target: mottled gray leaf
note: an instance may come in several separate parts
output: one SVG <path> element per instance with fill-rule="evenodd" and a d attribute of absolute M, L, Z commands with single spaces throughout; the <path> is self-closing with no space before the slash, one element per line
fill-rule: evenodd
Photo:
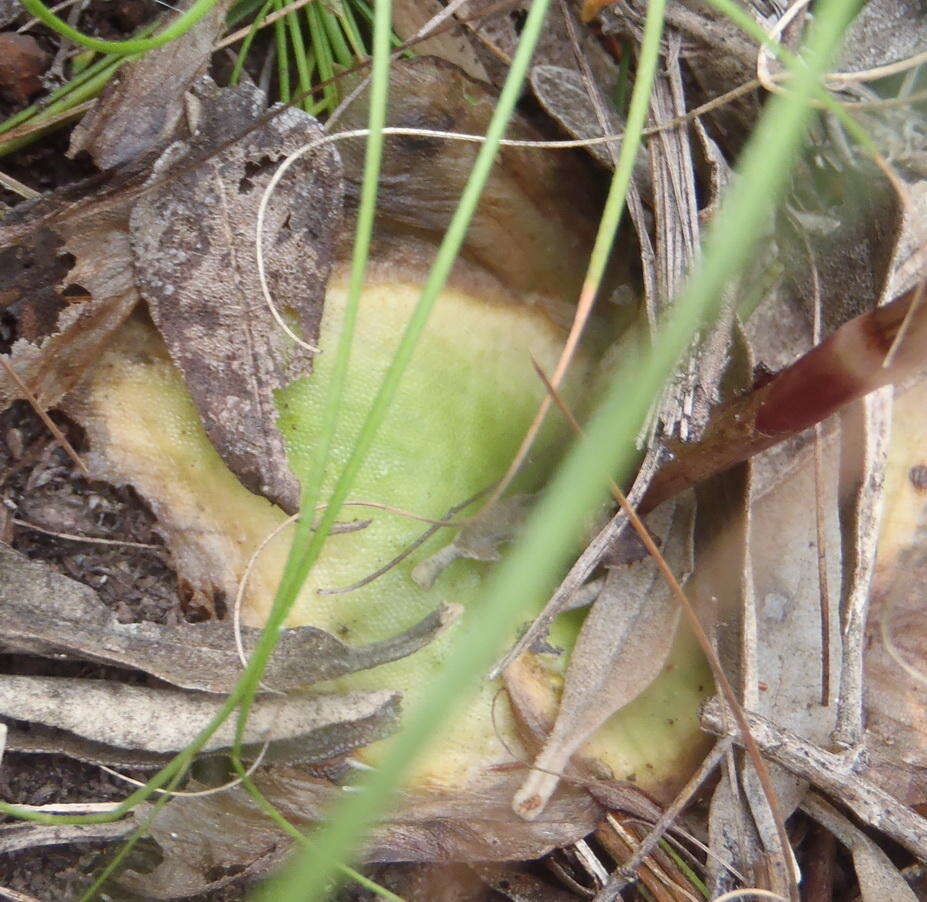
<path fill-rule="evenodd" d="M 842 71 L 857 71 L 871 68 L 903 59 L 923 50 L 927 40 L 927 10 L 919 0 L 868 0 L 845 33 L 842 43 L 842 53 L 837 67 Z"/>
<path fill-rule="evenodd" d="M 132 213 L 131 229 L 141 291 L 198 408 L 208 434 L 225 461 L 247 487 L 261 493 L 291 513 L 299 507 L 299 483 L 287 466 L 283 439 L 277 429 L 274 392 L 310 371 L 311 357 L 306 350 L 294 346 L 274 320 L 261 295 L 255 261 L 255 224 L 259 202 L 276 166 L 286 155 L 324 135 L 316 120 L 293 108 L 283 111 L 236 143 L 143 194 Z M 334 148 L 327 146 L 304 156 L 282 179 L 267 210 L 263 242 L 270 287 L 283 316 L 288 316 L 309 343 L 317 337 L 341 207 L 340 165 Z M 172 144 L 156 162 L 152 177 L 155 181 L 192 154 L 197 159 L 252 124 L 262 109 L 262 94 L 251 85 L 225 89 L 203 87 L 199 127 L 188 144 Z"/>
<path fill-rule="evenodd" d="M 572 137 L 582 139 L 598 138 L 603 135 L 593 102 L 579 73 L 571 69 L 542 64 L 533 66 L 530 73 L 531 86 L 538 100 L 550 116 L 556 120 Z M 614 168 L 613 157 L 605 143 L 590 146 L 588 150 L 602 165 L 610 169 Z M 608 117 L 607 124 L 609 133 L 616 134 L 623 132 L 624 122 L 620 120 L 612 104 L 605 101 L 602 105 Z M 646 152 L 638 156 L 634 176 L 645 185 L 649 182 Z M 621 143 L 620 138 L 611 143 L 616 153 Z"/>
<path fill-rule="evenodd" d="M 679 607 L 654 561 L 649 559 L 622 569 L 611 569 L 602 592 L 586 618 L 570 659 L 557 719 L 535 766 L 515 797 L 515 811 L 529 820 L 542 812 L 571 756 L 609 717 L 640 694 L 658 675 L 674 642 Z M 681 581 L 691 572 L 693 504 L 690 496 L 666 504 L 649 517 L 649 527 L 663 539 L 666 561 Z"/>
<path fill-rule="evenodd" d="M 69 156 L 85 150 L 101 170 L 139 161 L 165 147 L 172 137 L 184 111 L 184 95 L 199 74 L 205 71 L 211 56 L 214 43 L 224 30 L 226 13 L 232 0 L 219 0 L 196 25 L 178 37 L 123 66 L 107 84 L 93 108 L 79 123 L 72 133 Z M 176 7 L 183 10 L 191 5 L 192 0 L 184 0 Z"/>
<path fill-rule="evenodd" d="M 31 653 L 57 657 L 63 651 L 80 658 L 107 662 L 142 670 L 179 687 L 218 693 L 231 691 L 242 670 L 230 621 L 167 625 L 150 622 L 121 624 L 90 588 L 61 575 L 42 563 L 29 560 L 6 546 L 0 545 L 0 604 L 4 613 L 0 621 L 0 639 L 5 645 Z M 264 673 L 264 683 L 278 690 L 298 689 L 351 672 L 366 669 L 412 654 L 433 639 L 457 617 L 458 607 L 445 605 L 397 636 L 361 647 L 349 646 L 323 630 L 309 626 L 286 629 L 281 634 L 277 648 Z M 242 632 L 246 652 L 253 646 L 260 631 L 245 627 Z"/>
<path fill-rule="evenodd" d="M 7 718 L 46 725 L 110 746 L 161 753 L 176 752 L 193 742 L 222 706 L 223 700 L 213 695 L 169 689 L 156 689 L 104 680 L 4 675 L 0 680 L 0 715 Z M 302 744 L 326 746 L 330 757 L 345 748 L 332 747 L 331 738 L 344 724 L 373 726 L 367 741 L 380 737 L 398 715 L 399 694 L 386 690 L 380 692 L 333 695 L 310 695 L 266 696 L 257 699 L 252 707 L 244 734 L 245 744 L 258 746 L 266 740 L 277 742 L 299 738 Z M 228 719 L 202 747 L 205 752 L 231 747 L 235 735 L 236 719 Z"/>

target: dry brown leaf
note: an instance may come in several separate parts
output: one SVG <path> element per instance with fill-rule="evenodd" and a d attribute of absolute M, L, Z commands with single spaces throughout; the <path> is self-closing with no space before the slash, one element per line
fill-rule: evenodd
<path fill-rule="evenodd" d="M 223 705 L 222 699 L 213 695 L 167 689 L 156 689 L 104 680 L 4 675 L 0 680 L 0 716 L 56 728 L 96 742 L 122 749 L 135 749 L 164 754 L 178 751 L 191 744 Z M 339 695 L 289 695 L 258 698 L 252 707 L 244 733 L 244 743 L 259 747 L 264 741 L 283 742 L 297 739 L 306 757 L 326 758 L 382 737 L 398 716 L 399 694 L 387 690 L 371 693 L 347 693 Z M 237 725 L 234 718 L 226 720 L 202 747 L 205 752 L 231 747 Z"/>
<path fill-rule="evenodd" d="M 893 418 L 893 431 L 885 488 L 885 506 L 872 594 L 865 655 L 866 719 L 865 745 L 869 756 L 869 777 L 907 804 L 923 804 L 927 799 L 927 632 L 924 615 L 924 586 L 927 579 L 927 493 L 921 473 L 927 474 L 927 429 L 923 412 L 927 403 L 927 382 L 922 381 L 895 395 Z"/>
<path fill-rule="evenodd" d="M 374 828 L 363 857 L 367 861 L 487 862 L 532 859 L 582 838 L 593 830 L 602 812 L 584 791 L 566 786 L 539 819 L 530 824 L 515 817 L 507 803 L 521 775 L 496 775 L 479 788 L 455 792 L 421 788 L 404 793 L 394 814 Z M 183 898 L 198 891 L 219 868 L 238 869 L 273 851 L 277 862 L 290 852 L 291 840 L 271 822 L 246 792 L 237 787 L 217 796 L 174 799 L 155 816 L 149 834 L 159 845 L 166 860 L 149 875 L 128 874 L 120 880 L 133 889 L 162 898 Z M 262 769 L 253 779 L 262 793 L 291 823 L 303 829 L 322 822 L 342 788 L 291 769 L 278 767 Z M 143 823 L 151 812 L 147 805 L 136 809 L 136 818 Z"/>
<path fill-rule="evenodd" d="M 579 291 L 595 226 L 596 194 L 588 171 L 575 158 L 516 148 L 502 148 L 467 235 L 464 256 L 487 270 L 526 303 L 539 296 L 556 302 L 555 315 L 567 320 Z M 477 144 L 409 136 L 388 138 L 378 201 L 378 214 L 386 234 L 380 233 L 381 244 L 406 243 L 412 237 L 438 238 L 450 220 L 479 148 Z M 495 107 L 496 93 L 441 59 L 421 58 L 394 64 L 391 73 L 388 125 L 483 134 Z M 364 149 L 363 142 L 347 142 L 341 147 L 349 196 L 356 196 L 361 181 Z M 365 91 L 349 106 L 339 124 L 347 129 L 366 126 L 368 97 Z M 543 136 L 517 115 L 510 123 L 508 137 L 540 140 Z"/>
<path fill-rule="evenodd" d="M 25 105 L 31 96 L 39 92 L 42 87 L 41 76 L 50 62 L 48 56 L 32 35 L 5 32 L 0 34 L 0 92 L 17 105 Z"/>
<path fill-rule="evenodd" d="M 17 320 L 18 334 L 6 359 L 43 408 L 52 406 L 74 387 L 85 371 L 97 358 L 113 332 L 124 322 L 138 301 L 124 206 L 95 215 L 78 224 L 65 222 L 52 228 L 42 228 L 0 252 L 0 303 L 9 308 Z M 28 223 L 55 202 L 54 196 L 16 210 L 3 224 Z M 4 406 L 24 396 L 21 386 L 4 370 L 0 370 L 0 403 Z"/>
<path fill-rule="evenodd" d="M 287 109 L 227 149 L 141 196 L 132 213 L 131 228 L 141 291 L 200 412 L 208 435 L 230 468 L 250 490 L 263 494 L 290 513 L 299 508 L 299 483 L 287 465 L 283 436 L 277 431 L 274 392 L 311 371 L 311 355 L 290 343 L 263 301 L 255 261 L 254 230 L 259 202 L 278 162 L 289 153 L 324 135 L 317 122 L 299 110 Z M 284 317 L 291 316 L 304 339 L 312 342 L 317 336 L 333 249 L 340 220 L 340 168 L 335 150 L 326 146 L 297 162 L 282 180 L 267 210 L 263 239 L 271 289 Z M 199 127 L 189 143 L 174 143 L 157 161 L 151 178 L 157 180 L 189 154 L 199 157 L 251 124 L 261 111 L 263 95 L 251 85 L 220 89 L 204 84 Z"/>
<path fill-rule="evenodd" d="M 415 54 L 438 57 L 458 66 L 472 78 L 487 81 L 488 74 L 474 46 L 473 38 L 461 25 L 452 30 L 445 31 L 415 45 Z M 410 40 L 436 15 L 446 8 L 439 0 L 397 0 L 392 5 L 392 28 L 401 41 Z"/>
<path fill-rule="evenodd" d="M 90 588 L 61 575 L 40 562 L 31 561 L 0 544 L 0 604 L 4 613 L 0 621 L 0 640 L 10 648 L 57 658 L 63 651 L 80 658 L 107 662 L 143 671 L 182 688 L 219 693 L 230 692 L 242 670 L 230 621 L 169 625 L 150 623 L 120 623 Z M 322 629 L 306 626 L 284 630 L 262 679 L 265 684 L 277 690 L 299 689 L 358 670 L 365 669 L 410 655 L 438 636 L 457 617 L 458 609 L 444 604 L 438 610 L 399 635 L 365 646 L 349 646 Z M 246 654 L 253 647 L 259 631 L 245 627 L 242 631 Z"/>
<path fill-rule="evenodd" d="M 556 722 L 532 770 L 513 802 L 517 814 L 529 819 L 537 816 L 548 802 L 570 757 L 612 714 L 636 698 L 659 674 L 673 645 L 679 612 L 674 599 L 655 563 L 649 559 L 625 568 L 610 570 L 601 594 L 585 620 L 570 659 Z M 681 581 L 691 571 L 693 504 L 690 497 L 666 505 L 649 517 L 649 525 L 663 540 L 665 558 Z"/>
<path fill-rule="evenodd" d="M 196 25 L 168 43 L 144 54 L 118 71 L 95 104 L 74 130 L 71 137 L 69 156 L 85 150 L 101 171 L 138 162 L 163 149 L 172 138 L 184 112 L 184 94 L 198 76 L 204 72 L 212 54 L 213 45 L 224 29 L 226 13 L 232 0 L 219 0 Z M 191 0 L 183 0 L 178 9 L 189 7 Z"/>

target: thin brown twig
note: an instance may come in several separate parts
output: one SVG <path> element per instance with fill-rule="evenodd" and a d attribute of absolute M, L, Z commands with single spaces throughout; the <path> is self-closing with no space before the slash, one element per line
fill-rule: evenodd
<path fill-rule="evenodd" d="M 97 544 L 163 551 L 164 547 L 159 545 L 123 540 L 115 540 L 98 537 L 60 532 L 54 531 L 17 518 L 11 518 L 11 522 L 15 525 L 25 529 L 65 540 Z"/>
<path fill-rule="evenodd" d="M 750 731 L 746 716 L 713 646 L 694 608 L 649 532 L 615 481 L 609 479 L 609 489 L 629 520 L 671 590 L 707 660 L 727 707 L 733 715 L 749 758 L 754 768 L 774 821 L 783 860 L 786 864 L 791 898 L 798 900 L 797 881 L 786 828 L 780 813 L 778 799 L 759 749 Z M 584 435 L 582 428 L 538 363 L 532 358 L 534 368 L 563 415 L 580 438 Z"/>
<path fill-rule="evenodd" d="M 32 408 L 52 434 L 72 461 L 86 478 L 91 478 L 91 474 L 60 428 L 53 421 L 46 410 L 42 407 L 33 393 L 15 370 L 5 355 L 0 355 L 0 361 L 10 377 L 17 385 Z"/>

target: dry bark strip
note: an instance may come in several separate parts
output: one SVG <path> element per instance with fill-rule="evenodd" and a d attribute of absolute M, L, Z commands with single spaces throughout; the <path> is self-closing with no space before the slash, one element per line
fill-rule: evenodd
<path fill-rule="evenodd" d="M 311 354 L 293 344 L 275 321 L 262 296 L 256 265 L 254 225 L 260 200 L 276 166 L 286 155 L 324 135 L 316 120 L 295 109 L 286 109 L 233 145 L 196 166 L 184 168 L 184 158 L 199 159 L 237 133 L 244 131 L 262 112 L 263 94 L 251 84 L 220 90 L 204 79 L 200 84 L 199 125 L 190 141 L 173 143 L 155 163 L 150 182 L 157 183 L 173 166 L 181 166 L 177 176 L 142 195 L 132 212 L 131 228 L 140 289 L 198 408 L 208 434 L 221 456 L 246 487 L 271 499 L 290 514 L 299 508 L 300 484 L 287 465 L 284 440 L 276 425 L 275 392 L 311 371 Z M 286 173 L 267 208 L 263 243 L 270 288 L 284 318 L 289 316 L 309 344 L 317 338 L 341 211 L 341 167 L 336 151 L 328 145 L 306 155 Z"/>
<path fill-rule="evenodd" d="M 171 625 L 151 623 L 120 623 L 91 588 L 65 577 L 40 562 L 31 561 L 6 546 L 0 545 L 0 642 L 21 652 L 56 657 L 63 651 L 78 658 L 107 662 L 143 671 L 181 688 L 216 693 L 230 692 L 242 671 L 230 621 Z M 364 646 L 349 646 L 327 632 L 310 625 L 284 630 L 262 679 L 276 690 L 292 690 L 406 657 L 430 642 L 457 618 L 458 607 L 444 605 L 407 630 L 395 636 Z M 259 630 L 242 628 L 246 654 L 256 641 Z"/>
<path fill-rule="evenodd" d="M 132 819 L 124 819 L 116 822 L 96 824 L 74 824 L 54 826 L 23 822 L 0 826 L 0 855 L 32 848 L 91 842 L 115 842 L 125 837 L 136 829 Z"/>
<path fill-rule="evenodd" d="M 747 712 L 746 717 L 752 736 L 764 755 L 838 800 L 866 823 L 893 839 L 921 860 L 927 860 L 927 821 L 867 779 L 853 773 L 851 759 L 819 748 L 787 730 L 781 729 L 760 716 Z M 731 718 L 726 718 L 721 704 L 716 697 L 703 704 L 701 715 L 701 727 L 716 735 L 733 735 L 739 745 L 742 741 Z"/>

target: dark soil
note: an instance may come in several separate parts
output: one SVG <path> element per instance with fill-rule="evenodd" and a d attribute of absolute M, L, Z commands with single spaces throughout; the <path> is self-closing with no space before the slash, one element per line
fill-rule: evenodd
<path fill-rule="evenodd" d="M 151 621 L 169 623 L 203 619 L 212 613 L 200 607 L 191 607 L 176 579 L 168 554 L 155 528 L 155 517 L 133 490 L 86 479 L 25 402 L 18 402 L 0 415 L 0 538 L 30 558 L 42 560 L 66 576 L 91 586 L 123 622 Z M 58 756 L 23 754 L 7 753 L 0 768 L 0 799 L 24 805 L 87 801 L 120 801 L 133 787 L 97 767 Z M 0 885 L 45 902 L 62 902 L 79 897 L 113 853 L 113 847 L 102 843 L 72 844 L 30 849 L 0 856 Z M 78 676 L 101 679 L 127 679 L 124 670 L 85 662 L 59 662 L 21 655 L 0 654 L 0 672 Z M 244 897 L 244 888 L 232 887 L 199 897 L 202 902 L 233 902 Z M 80 453 L 83 447 L 79 429 L 57 414 L 53 415 Z M 95 543 L 94 538 L 152 546 L 147 548 Z M 143 779 L 145 774 L 132 772 L 128 775 Z"/>

